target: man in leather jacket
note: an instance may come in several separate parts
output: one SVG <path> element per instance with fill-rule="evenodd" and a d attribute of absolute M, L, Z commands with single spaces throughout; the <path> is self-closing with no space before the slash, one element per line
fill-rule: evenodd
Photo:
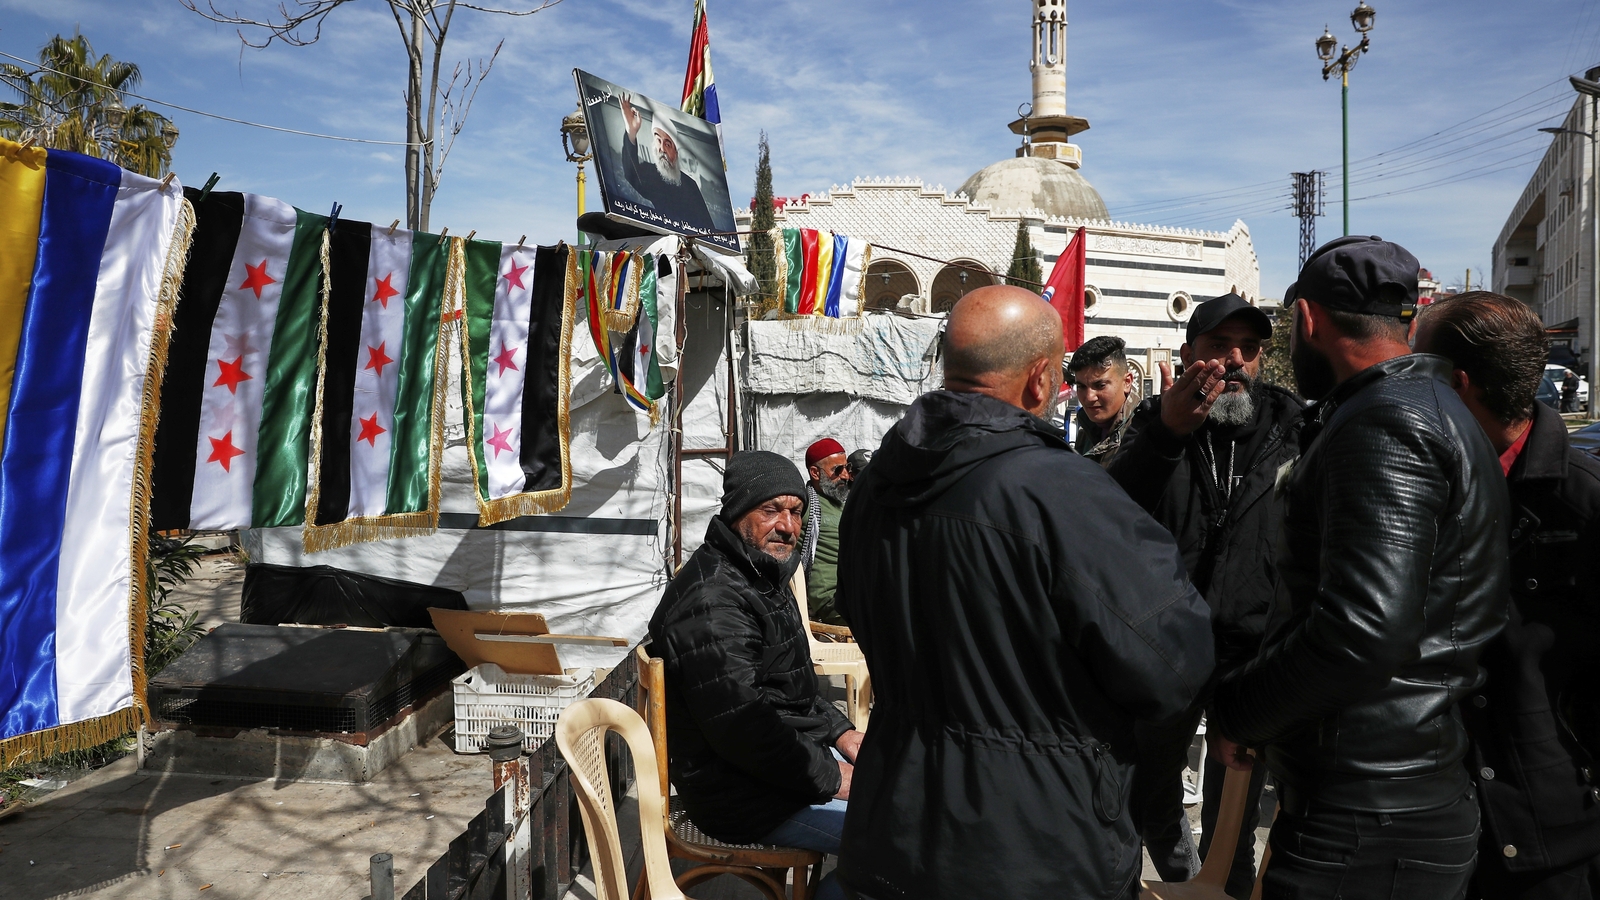
<path fill-rule="evenodd" d="M 735 453 L 725 471 L 722 510 L 709 524 L 705 541 L 670 583 L 649 625 L 652 652 L 663 659 L 670 776 L 692 821 L 702 832 L 727 843 L 766 843 L 837 853 L 856 752 L 863 737 L 818 690 L 807 638 L 789 582 L 799 562 L 798 544 L 805 486 L 793 462 L 764 450 Z M 817 899 L 841 896 L 831 876 L 818 886 Z"/>
<path fill-rule="evenodd" d="M 1451 383 L 1498 451 L 1511 493 L 1511 604 L 1508 625 L 1483 654 L 1488 683 L 1460 705 L 1472 742 L 1470 763 L 1485 821 L 1471 896 L 1494 900 L 1571 900 L 1600 897 L 1600 791 L 1596 757 L 1600 752 L 1600 574 L 1594 548 L 1600 545 L 1600 459 L 1570 446 L 1565 425 L 1557 412 L 1536 400 L 1549 348 L 1544 323 L 1524 304 L 1510 297 L 1481 291 L 1465 293 L 1429 307 L 1418 323 L 1417 350 L 1442 355 L 1454 364 Z"/>
<path fill-rule="evenodd" d="M 944 389 L 921 396 L 889 433 L 852 492 L 841 522 L 840 602 L 871 669 L 876 704 L 855 772 L 838 874 L 864 900 L 967 898 L 1132 900 L 1139 887 L 1139 842 L 1128 808 L 1133 722 L 1171 718 L 1189 707 L 1211 676 L 1213 651 L 1205 603 L 1188 582 L 1171 536 L 1130 500 L 1101 467 L 1069 450 L 1060 430 L 1039 418 L 1057 402 L 1063 349 L 1060 316 L 1021 287 L 993 286 L 967 293 L 950 312 L 945 343 Z"/>
<path fill-rule="evenodd" d="M 1451 365 L 1441 357 L 1409 353 L 1408 330 L 1416 309 L 1418 263 L 1405 249 L 1375 237 L 1350 236 L 1332 241 L 1313 254 L 1299 276 L 1291 357 L 1300 393 L 1317 404 L 1303 431 L 1304 453 L 1278 480 L 1288 497 L 1278 567 L 1281 582 L 1258 658 L 1219 681 L 1208 731 L 1213 751 L 1236 768 L 1250 766 L 1240 744 L 1261 748 L 1277 781 L 1281 813 L 1274 824 L 1264 896 L 1270 900 L 1322 898 L 1459 898 L 1475 863 L 1479 813 L 1464 760 L 1468 741 L 1456 704 L 1484 684 L 1478 658 L 1506 620 L 1508 494 L 1489 440 L 1449 385 Z"/>
<path fill-rule="evenodd" d="M 1298 456 L 1302 402 L 1292 392 L 1259 381 L 1264 347 L 1273 330 L 1266 313 L 1231 292 L 1200 304 L 1190 317 L 1180 355 L 1187 370 L 1175 381 L 1163 365 L 1163 395 L 1141 403 L 1108 472 L 1176 538 L 1190 579 L 1210 605 L 1219 676 L 1255 657 L 1278 578 L 1271 558 L 1281 529 L 1283 505 L 1274 488 L 1278 469 Z M 1135 776 L 1134 807 L 1151 859 L 1164 881 L 1184 881 L 1199 869 L 1183 804 L 1181 777 L 1201 713 L 1198 705 L 1189 715 L 1160 730 L 1145 725 L 1139 729 L 1140 763 Z M 1265 768 L 1255 772 L 1227 889 L 1234 898 L 1248 898 L 1255 881 L 1255 835 Z M 1208 851 L 1226 770 L 1220 763 L 1206 759 L 1202 854 Z M 1222 365 L 1221 391 L 1185 405 L 1176 398 L 1193 396 L 1193 382 Z"/>

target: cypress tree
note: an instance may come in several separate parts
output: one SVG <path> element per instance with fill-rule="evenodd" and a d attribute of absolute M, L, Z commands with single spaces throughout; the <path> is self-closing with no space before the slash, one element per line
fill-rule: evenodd
<path fill-rule="evenodd" d="M 747 246 L 748 268 L 758 281 L 758 299 L 767 303 L 776 297 L 775 268 L 772 243 L 768 232 L 774 227 L 775 223 L 770 155 L 767 135 L 763 130 L 760 134 L 756 175 L 752 231 Z"/>
<path fill-rule="evenodd" d="M 1043 273 L 1025 221 L 1019 219 L 1012 261 L 1006 274 L 1008 284 L 1022 287 L 1032 290 L 1039 290 L 1038 285 L 1043 282 Z"/>

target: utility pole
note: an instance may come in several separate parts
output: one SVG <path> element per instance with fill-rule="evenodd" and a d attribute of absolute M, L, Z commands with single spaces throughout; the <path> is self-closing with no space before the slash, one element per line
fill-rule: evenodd
<path fill-rule="evenodd" d="M 1316 248 L 1315 218 L 1325 215 L 1325 188 L 1323 178 L 1325 172 L 1313 171 L 1291 173 L 1293 192 L 1293 215 L 1300 220 L 1299 245 L 1299 264 L 1302 269 Z"/>

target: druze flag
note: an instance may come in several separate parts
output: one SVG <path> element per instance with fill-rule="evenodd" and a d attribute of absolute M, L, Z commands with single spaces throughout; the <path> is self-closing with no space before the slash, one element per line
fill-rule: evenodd
<path fill-rule="evenodd" d="M 570 353 L 576 291 L 576 254 L 565 245 L 534 248 L 472 239 L 464 242 L 462 349 L 464 359 L 462 389 L 481 526 L 521 516 L 559 511 L 571 498 L 572 480 L 569 449 Z"/>
<path fill-rule="evenodd" d="M 616 391 L 624 396 L 629 405 L 650 415 L 653 426 L 659 416 L 654 401 L 664 394 L 660 369 L 656 359 L 655 336 L 659 321 L 656 299 L 660 258 L 651 254 L 620 250 L 610 251 L 578 250 L 575 271 L 579 304 L 585 308 L 591 337 L 601 358 L 606 361 Z M 649 393 L 649 376 L 653 370 L 657 388 L 654 394 Z M 643 312 L 646 306 L 650 311 L 647 317 Z M 623 297 L 633 298 L 627 304 Z"/>
<path fill-rule="evenodd" d="M 870 262 L 871 245 L 860 239 L 807 229 L 782 228 L 771 231 L 776 263 L 776 283 L 783 288 L 783 310 L 789 314 L 835 317 L 850 317 L 859 315 L 864 274 Z"/>
<path fill-rule="evenodd" d="M 442 339 L 454 241 L 435 235 L 340 219 L 329 235 L 324 296 L 319 390 L 311 444 L 311 484 L 307 501 L 304 546 L 310 552 L 371 540 L 427 533 L 437 528 L 445 402 L 447 342 Z"/>
<path fill-rule="evenodd" d="M 143 660 L 150 449 L 179 278 L 193 220 L 180 189 L 80 154 L 26 147 L 0 139 L 0 454 L 0 769 L 65 750 L 84 748 L 126 734 L 145 720 Z"/>
<path fill-rule="evenodd" d="M 185 269 L 166 374 L 155 457 L 152 523 L 155 529 L 227 530 L 302 524 L 305 514 L 309 441 L 316 395 L 321 255 L 327 219 L 253 193 L 211 192 L 202 202 L 192 188 L 187 194 L 198 212 L 194 244 Z"/>

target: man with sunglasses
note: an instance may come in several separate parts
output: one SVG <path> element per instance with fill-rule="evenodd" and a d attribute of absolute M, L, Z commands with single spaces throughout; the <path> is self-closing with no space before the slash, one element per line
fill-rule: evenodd
<path fill-rule="evenodd" d="M 847 625 L 835 607 L 839 550 L 839 521 L 853 477 L 843 445 L 833 438 L 824 438 L 812 444 L 806 452 L 805 461 L 809 478 L 806 502 L 806 521 L 801 559 L 806 572 L 807 592 L 811 618 L 816 621 L 837 625 Z"/>

